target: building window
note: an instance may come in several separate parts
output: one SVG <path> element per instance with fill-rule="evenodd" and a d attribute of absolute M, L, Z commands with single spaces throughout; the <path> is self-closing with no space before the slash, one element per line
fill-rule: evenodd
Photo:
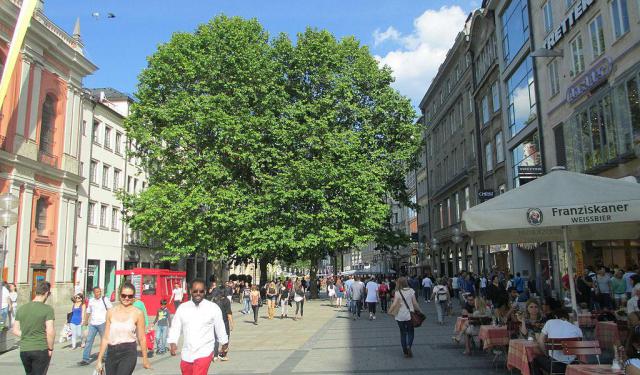
<path fill-rule="evenodd" d="M 503 142 L 502 132 L 498 132 L 495 137 L 496 153 L 496 164 L 504 161 L 504 157 Z"/>
<path fill-rule="evenodd" d="M 508 65 L 515 57 L 529 38 L 528 0 L 513 0 L 505 11 L 501 16 L 502 26 L 504 60 Z"/>
<path fill-rule="evenodd" d="M 47 197 L 40 197 L 36 203 L 36 221 L 35 225 L 38 236 L 48 236 L 47 229 L 47 211 L 49 204 Z"/>
<path fill-rule="evenodd" d="M 497 112 L 500 108 L 499 88 L 498 83 L 499 82 L 494 82 L 492 86 L 491 85 L 492 102 L 493 108 L 493 112 Z"/>
<path fill-rule="evenodd" d="M 81 218 L 82 216 L 82 203 L 81 201 L 77 201 L 77 207 L 76 205 L 77 211 L 77 217 Z"/>
<path fill-rule="evenodd" d="M 133 193 L 136 193 L 138 191 L 137 188 L 138 180 L 135 178 L 134 177 L 133 184 Z"/>
<path fill-rule="evenodd" d="M 611 94 L 589 103 L 588 107 L 578 112 L 563 126 L 566 161 L 568 169 L 580 172 L 588 171 L 605 165 L 609 162 L 613 162 L 619 155 L 629 151 L 633 140 L 628 124 L 634 127 L 636 132 L 640 126 L 636 124 L 629 124 L 629 109 L 619 104 L 614 112 Z M 628 97 L 629 101 L 635 100 L 634 106 L 638 106 L 637 95 L 630 92 Z M 635 117 L 633 111 L 631 107 L 631 118 Z M 638 139 L 638 132 L 634 135 Z"/>
<path fill-rule="evenodd" d="M 100 227 L 105 228 L 107 228 L 107 214 L 108 206 L 106 205 L 101 205 L 100 214 Z"/>
<path fill-rule="evenodd" d="M 547 65 L 549 83 L 550 85 L 550 96 L 553 96 L 559 93 L 560 89 L 559 84 L 558 64 L 558 60 L 554 59 L 552 62 Z"/>
<path fill-rule="evenodd" d="M 482 117 L 483 125 L 485 125 L 489 122 L 490 116 L 489 110 L 488 97 L 485 95 L 482 99 L 481 103 L 482 111 Z"/>
<path fill-rule="evenodd" d="M 544 20 L 545 32 L 548 33 L 552 30 L 553 26 L 553 21 L 552 8 L 551 1 L 547 1 L 543 6 Z"/>
<path fill-rule="evenodd" d="M 53 153 L 54 139 L 54 127 L 56 99 L 51 95 L 47 95 L 42 106 L 42 114 L 40 132 L 39 150 L 50 155 Z"/>
<path fill-rule="evenodd" d="M 105 126 L 104 139 L 104 147 L 108 149 L 111 149 L 111 128 L 107 126 Z"/>
<path fill-rule="evenodd" d="M 453 220 L 451 206 L 451 199 L 449 198 L 446 199 L 447 211 L 447 220 L 448 226 L 451 226 L 453 224 Z"/>
<path fill-rule="evenodd" d="M 590 33 L 593 56 L 594 60 L 605 52 L 604 33 L 602 15 L 600 14 L 593 19 L 589 25 L 589 29 Z"/>
<path fill-rule="evenodd" d="M 114 167 L 113 184 L 113 190 L 115 191 L 119 188 L 119 184 L 120 176 L 121 171 L 115 168 Z"/>
<path fill-rule="evenodd" d="M 493 170 L 493 144 L 490 142 L 485 145 L 485 152 L 486 170 L 487 172 Z"/>
<path fill-rule="evenodd" d="M 100 127 L 100 122 L 96 120 L 95 119 L 93 123 L 92 136 L 93 144 L 100 145 L 99 135 Z"/>
<path fill-rule="evenodd" d="M 97 162 L 93 160 L 90 163 L 90 182 L 96 184 L 97 184 Z"/>
<path fill-rule="evenodd" d="M 459 221 L 461 216 L 460 215 L 458 198 L 459 194 L 457 192 L 453 195 L 452 200 L 452 211 L 453 221 L 454 223 Z"/>
<path fill-rule="evenodd" d="M 469 90 L 468 93 L 468 113 L 472 113 L 473 112 L 474 102 L 473 95 L 471 90 Z"/>
<path fill-rule="evenodd" d="M 438 205 L 439 209 L 439 220 L 440 228 L 444 228 L 444 209 L 443 204 L 441 201 Z"/>
<path fill-rule="evenodd" d="M 516 70 L 507 81 L 508 99 L 508 115 L 510 132 L 511 138 L 523 129 L 535 118 L 536 108 L 535 85 L 532 68 L 532 61 L 528 56 Z"/>
<path fill-rule="evenodd" d="M 611 11 L 613 22 L 613 31 L 615 39 L 618 39 L 629 31 L 629 17 L 628 13 L 627 0 L 612 0 L 610 3 L 611 7 Z"/>
<path fill-rule="evenodd" d="M 539 143 L 537 131 L 535 132 L 512 150 L 513 165 L 514 187 L 520 186 L 519 173 L 519 166 L 535 166 L 540 165 Z"/>
<path fill-rule="evenodd" d="M 620 139 L 624 139 L 624 141 L 620 146 L 622 152 L 630 151 L 633 144 L 640 144 L 640 79 L 637 75 L 625 82 L 616 88 L 618 100 L 620 109 L 616 109 L 615 113 L 623 118 L 616 122 L 618 128 L 621 135 Z"/>
<path fill-rule="evenodd" d="M 471 146 L 472 155 L 471 155 L 474 159 L 476 155 L 476 148 L 475 135 L 474 137 L 475 132 L 473 131 L 470 132 L 470 137 L 472 148 Z"/>
<path fill-rule="evenodd" d="M 122 152 L 122 133 L 118 132 L 116 132 L 115 141 L 115 151 L 117 154 L 121 154 Z"/>
<path fill-rule="evenodd" d="M 470 191 L 469 186 L 468 186 L 464 188 L 464 202 L 465 202 L 464 206 L 464 210 L 468 209 L 471 207 L 470 202 Z"/>
<path fill-rule="evenodd" d="M 108 189 L 109 187 L 109 183 L 108 179 L 109 175 L 109 171 L 110 167 L 107 165 L 103 165 L 102 183 L 102 187 Z"/>
<path fill-rule="evenodd" d="M 95 226 L 96 224 L 96 203 L 92 202 L 89 202 L 88 207 L 88 219 L 89 225 Z"/>
<path fill-rule="evenodd" d="M 132 182 L 132 178 L 133 177 L 129 176 L 127 178 L 127 192 L 129 193 L 131 192 Z"/>
<path fill-rule="evenodd" d="M 553 128 L 555 144 L 556 165 L 561 166 L 566 166 L 566 152 L 564 140 L 563 124 L 560 124 Z"/>
<path fill-rule="evenodd" d="M 120 228 L 119 209 L 117 208 L 112 208 L 111 227 L 112 229 L 117 230 Z"/>
<path fill-rule="evenodd" d="M 570 46 L 571 44 L 572 66 L 573 75 L 577 75 L 583 72 L 585 67 L 584 59 L 583 44 L 582 37 L 583 36 L 579 35 L 571 41 Z"/>

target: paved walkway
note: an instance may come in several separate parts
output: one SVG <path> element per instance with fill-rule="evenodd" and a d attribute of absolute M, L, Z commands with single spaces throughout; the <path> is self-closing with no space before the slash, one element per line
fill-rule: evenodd
<path fill-rule="evenodd" d="M 344 310 L 340 311 L 330 307 L 325 300 L 316 300 L 305 303 L 305 315 L 303 320 L 260 319 L 258 327 L 253 325 L 250 316 L 239 314 L 240 304 L 233 304 L 236 329 L 231 333 L 230 361 L 211 365 L 210 374 L 399 374 L 468 374 L 471 370 L 474 374 L 505 374 L 506 370 L 494 370 L 490 355 L 479 353 L 469 358 L 462 355 L 463 348 L 452 343 L 451 338 L 454 322 L 451 316 L 445 327 L 435 324 L 435 310 L 433 303 L 427 304 L 421 302 L 427 315 L 426 324 L 416 330 L 412 359 L 403 358 L 399 342 L 399 333 L 396 323 L 388 315 L 378 314 L 378 320 L 369 321 L 366 311 L 360 320 L 354 322 Z M 75 364 L 81 357 L 80 349 L 71 351 L 66 344 L 56 344 L 56 351 L 49 371 L 51 375 L 91 374 L 93 366 L 79 367 Z M 179 357 L 172 357 L 168 354 L 151 358 L 153 370 L 143 370 L 139 362 L 136 374 L 179 374 Z M 22 373 L 18 350 L 0 355 L 0 368 L 8 374 Z M 261 315 L 266 315 L 266 305 L 261 311 Z"/>

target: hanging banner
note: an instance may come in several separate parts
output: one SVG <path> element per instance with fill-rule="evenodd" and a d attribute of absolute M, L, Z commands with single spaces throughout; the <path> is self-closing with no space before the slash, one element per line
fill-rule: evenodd
<path fill-rule="evenodd" d="M 9 83 L 18 59 L 18 55 L 22 47 L 25 35 L 28 28 L 38 0 L 23 0 L 22 4 L 13 34 L 10 46 L 0 81 L 0 108 L 1 108 L 8 90 Z"/>

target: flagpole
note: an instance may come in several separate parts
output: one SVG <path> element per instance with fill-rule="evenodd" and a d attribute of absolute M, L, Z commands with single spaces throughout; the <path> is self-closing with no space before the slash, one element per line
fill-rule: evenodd
<path fill-rule="evenodd" d="M 21 5 L 19 14 L 13 34 L 9 50 L 0 81 L 0 108 L 2 107 L 17 60 L 28 28 L 38 0 L 23 0 Z"/>

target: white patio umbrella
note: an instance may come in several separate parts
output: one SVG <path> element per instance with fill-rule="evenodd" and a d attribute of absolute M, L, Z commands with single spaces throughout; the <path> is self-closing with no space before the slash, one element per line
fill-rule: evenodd
<path fill-rule="evenodd" d="M 556 167 L 548 174 L 526 184 L 464 211 L 462 215 L 463 230 L 473 238 L 476 244 L 484 245 L 495 244 L 552 241 L 563 241 L 569 258 L 569 273 L 571 297 L 573 309 L 577 311 L 577 307 L 573 274 L 573 251 L 569 250 L 569 240 L 599 240 L 636 239 L 640 238 L 640 184 L 636 183 L 566 171 L 561 167 Z"/>

